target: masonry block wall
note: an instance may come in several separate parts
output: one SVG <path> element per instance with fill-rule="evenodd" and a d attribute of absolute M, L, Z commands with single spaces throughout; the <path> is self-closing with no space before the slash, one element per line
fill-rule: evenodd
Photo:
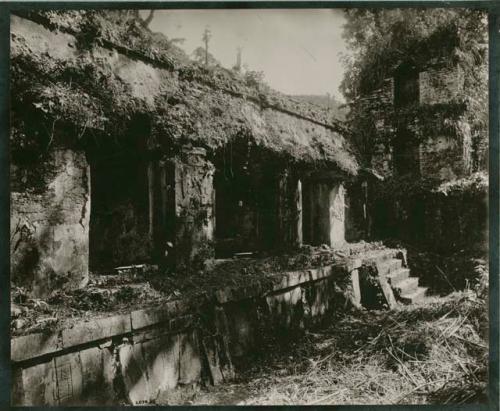
<path fill-rule="evenodd" d="M 419 88 L 420 104 L 433 104 L 448 103 L 459 95 L 463 91 L 464 83 L 464 75 L 462 70 L 459 66 L 449 67 L 436 67 L 431 67 L 419 73 Z"/>
<path fill-rule="evenodd" d="M 410 155 L 414 158 L 402 160 L 403 162 L 414 161 L 417 166 L 415 171 L 423 177 L 435 176 L 447 180 L 466 175 L 471 169 L 471 134 L 469 125 L 459 120 L 457 114 L 448 119 L 442 112 L 419 113 L 420 108 L 425 107 L 429 108 L 452 104 L 456 98 L 463 94 L 464 76 L 460 67 L 456 66 L 449 67 L 435 62 L 421 70 L 418 75 L 419 98 L 415 105 L 401 108 L 394 107 L 394 78 L 387 78 L 380 88 L 373 91 L 361 99 L 359 103 L 365 107 L 373 118 L 373 132 L 371 150 L 371 165 L 380 174 L 387 177 L 400 172 L 397 168 L 397 154 L 394 148 L 395 139 L 407 139 L 414 149 L 405 151 L 405 157 Z M 427 134 L 425 126 L 433 124 L 433 131 L 440 130 L 437 136 Z M 451 131 L 446 122 L 451 120 L 456 121 L 459 125 L 455 130 Z M 408 129 L 403 137 L 398 137 L 402 124 Z M 402 115 L 397 113 L 403 113 L 406 122 L 401 123 Z"/>
<path fill-rule="evenodd" d="M 88 274 L 89 254 L 92 262 L 108 262 L 109 267 L 145 262 L 164 255 L 167 243 L 173 243 L 168 255 L 181 267 L 213 256 L 214 204 L 213 166 L 210 161 L 222 147 L 236 141 L 243 131 L 266 151 L 297 157 L 305 163 L 326 160 L 341 164 L 346 175 L 354 173 L 358 163 L 345 149 L 348 144 L 339 129 L 313 110 L 265 103 L 244 91 L 236 93 L 224 83 L 208 82 L 202 76 L 193 78 L 185 71 L 170 68 L 154 59 L 128 54 L 115 46 L 96 42 L 85 50 L 77 38 L 64 29 L 58 30 L 42 20 L 11 16 L 11 57 L 16 75 L 33 82 L 37 91 L 33 96 L 32 110 L 49 122 L 58 115 L 80 134 L 91 167 L 113 168 L 113 173 L 100 177 L 98 169 L 87 170 L 85 153 L 69 147 L 45 156 L 39 170 L 44 180 L 42 192 L 36 193 L 18 187 L 23 177 L 14 164 L 12 175 L 12 278 L 14 283 L 34 288 L 39 295 L 45 294 L 62 282 L 73 288 L 84 285 Z M 270 249 L 277 244 L 300 245 L 300 191 L 296 176 L 283 184 L 281 232 L 278 239 L 275 198 L 280 188 L 274 186 L 274 174 L 265 178 L 273 183 L 265 188 L 270 203 L 260 227 L 271 240 L 261 248 Z M 151 127 L 130 131 L 130 123 L 115 124 L 112 115 L 104 111 L 115 104 L 122 109 L 125 101 L 134 103 L 129 117 L 145 116 Z M 101 183 L 98 192 L 112 198 L 105 207 L 98 204 L 90 210 L 90 187 L 97 180 Z M 101 75 L 119 89 L 112 95 L 105 94 L 105 105 L 98 87 L 87 90 L 87 84 L 102 80 Z M 79 113 L 61 111 L 74 93 L 84 91 Z M 116 180 L 128 180 L 137 165 L 137 179 L 114 198 L 110 191 L 120 191 Z M 51 187 L 51 181 L 71 171 L 64 181 L 64 195 Z M 119 157 L 126 148 L 134 158 L 111 164 L 109 157 Z M 90 140 L 106 146 L 105 156 L 98 160 L 101 148 L 89 151 Z M 23 134 L 22 121 L 26 116 L 21 108 L 12 112 Z M 191 144 L 204 149 L 180 150 L 182 144 Z M 69 82 L 69 72 L 86 78 Z M 145 140 L 141 147 L 127 146 L 139 139 Z M 129 195 L 132 190 L 141 200 Z M 39 88 L 50 95 L 38 94 Z M 113 187 L 106 193 L 106 185 Z"/>
<path fill-rule="evenodd" d="M 90 206 L 90 180 L 89 169 L 84 152 L 71 149 L 58 148 L 52 150 L 38 163 L 26 165 L 12 163 L 11 168 L 12 181 L 11 188 L 11 231 L 10 244 L 12 281 L 33 290 L 34 295 L 40 297 L 46 296 L 55 289 L 72 289 L 84 286 L 88 279 L 88 245 Z"/>
<path fill-rule="evenodd" d="M 444 135 L 426 139 L 419 144 L 419 169 L 421 177 L 436 177 L 443 181 L 450 180 L 467 175 L 470 171 L 471 167 L 471 139 L 470 130 L 467 124 L 464 124 L 462 135 Z"/>
<path fill-rule="evenodd" d="M 345 244 L 345 191 L 343 186 L 340 182 L 308 180 L 304 186 L 304 242 L 313 245 L 320 245 L 325 244 L 331 247 L 340 247 Z"/>

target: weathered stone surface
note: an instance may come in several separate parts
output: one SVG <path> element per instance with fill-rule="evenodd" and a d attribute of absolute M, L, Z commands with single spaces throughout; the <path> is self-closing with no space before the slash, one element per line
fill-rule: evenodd
<path fill-rule="evenodd" d="M 146 309 L 133 311 L 131 314 L 131 325 L 133 330 L 135 330 L 163 322 L 168 321 L 174 317 L 179 314 L 179 308 L 177 302 L 173 301 L 159 307 L 149 308 Z"/>
<path fill-rule="evenodd" d="M 202 265 L 205 260 L 213 257 L 214 219 L 214 208 L 215 194 L 213 188 L 213 175 L 215 171 L 214 165 L 205 158 L 205 150 L 196 148 L 186 148 L 175 158 L 171 160 L 173 172 L 173 181 L 175 188 L 175 216 L 176 220 L 175 245 L 175 251 L 176 264 L 180 266 L 189 266 L 193 264 Z"/>
<path fill-rule="evenodd" d="M 153 396 L 147 377 L 147 365 L 142 348 L 141 344 L 126 344 L 119 348 L 119 359 L 121 366 L 121 371 L 123 378 L 126 393 L 128 397 L 128 401 L 133 405 L 147 404 Z"/>
<path fill-rule="evenodd" d="M 59 333 L 58 333 L 43 334 L 45 333 L 34 334 L 13 338 L 11 341 L 11 360 L 16 362 L 30 359 L 38 357 L 42 355 L 52 353 L 60 350 L 62 346 Z"/>
<path fill-rule="evenodd" d="M 289 288 L 303 283 L 311 280 L 311 276 L 313 271 L 316 273 L 317 269 L 313 269 L 309 270 L 306 270 L 287 272 L 282 275 L 281 281 L 273 286 L 273 291 L 277 291 L 283 289 Z"/>
<path fill-rule="evenodd" d="M 447 103 L 451 100 L 459 95 L 463 91 L 464 83 L 464 74 L 459 65 L 452 67 L 433 67 L 419 73 L 419 98 L 421 104 L 432 104 Z"/>
<path fill-rule="evenodd" d="M 352 294 L 351 297 L 351 303 L 356 307 L 360 307 L 361 305 L 361 293 L 359 277 L 359 273 L 358 269 L 357 269 L 350 271 L 350 277 Z"/>
<path fill-rule="evenodd" d="M 142 343 L 142 350 L 144 354 L 145 364 L 147 368 L 148 383 L 151 388 L 152 400 L 156 399 L 160 393 L 173 389 L 177 386 L 179 380 L 180 362 L 180 339 L 179 335 L 168 335 L 157 339 Z"/>
<path fill-rule="evenodd" d="M 23 394 L 18 403 L 12 404 L 18 406 L 33 406 L 54 405 L 58 405 L 58 399 L 56 369 L 54 360 L 50 360 L 49 362 L 42 363 L 22 370 L 22 378 Z"/>
<path fill-rule="evenodd" d="M 83 372 L 79 352 L 58 356 L 54 358 L 56 379 L 57 379 L 56 389 L 57 395 L 57 405 L 77 405 L 82 401 L 83 383 Z"/>
<path fill-rule="evenodd" d="M 64 288 L 72 289 L 84 286 L 88 280 L 88 245 L 90 206 L 90 181 L 87 162 L 84 153 L 68 149 L 54 149 L 49 152 L 44 160 L 43 171 L 39 170 L 43 165 L 35 163 L 30 166 L 11 164 L 11 178 L 12 182 L 11 193 L 11 278 L 13 282 L 27 287 L 36 296 L 44 297 L 52 290 L 55 284 Z M 36 188 L 25 187 L 34 183 L 35 177 L 27 176 L 36 172 Z"/>
<path fill-rule="evenodd" d="M 185 385 L 199 382 L 201 377 L 202 363 L 201 359 L 199 339 L 197 331 L 193 330 L 179 335 L 180 353 L 180 357 L 179 384 Z"/>
<path fill-rule="evenodd" d="M 131 323 L 130 314 L 125 314 L 79 323 L 72 328 L 62 330 L 62 336 L 63 346 L 66 348 L 85 343 L 127 333 L 131 331 Z"/>
<path fill-rule="evenodd" d="M 209 368 L 210 382 L 214 385 L 231 380 L 235 374 L 227 343 L 223 335 L 212 335 L 214 336 L 204 337 L 202 341 L 203 352 L 206 358 Z"/>
<path fill-rule="evenodd" d="M 302 300 L 302 291 L 301 287 L 297 287 L 289 291 L 282 293 L 274 294 L 266 296 L 266 300 L 272 320 L 276 325 L 282 328 L 302 328 L 302 315 L 303 311 Z"/>
<path fill-rule="evenodd" d="M 316 268 L 309 270 L 310 278 L 310 280 L 315 281 L 330 276 L 332 273 L 332 267 L 330 266 L 325 266 Z"/>
<path fill-rule="evenodd" d="M 312 179 L 304 183 L 303 190 L 304 207 L 303 214 L 303 218 L 305 242 L 314 245 L 318 245 L 325 244 L 331 247 L 342 247 L 345 243 L 345 190 L 342 184 L 329 181 L 316 180 Z"/>
<path fill-rule="evenodd" d="M 378 278 L 380 286 L 386 302 L 389 308 L 392 309 L 396 307 L 398 305 L 391 287 L 387 279 L 383 276 L 379 276 Z"/>
<path fill-rule="evenodd" d="M 229 333 L 229 344 L 232 358 L 241 357 L 255 349 L 256 343 L 256 335 L 257 315 L 255 302 L 247 299 L 247 300 L 238 301 L 224 305 L 224 311 Z"/>
<path fill-rule="evenodd" d="M 114 388 L 115 369 L 113 347 L 99 348 L 96 347 L 80 351 L 79 354 L 81 363 L 82 375 L 82 383 L 81 396 L 74 404 L 81 405 L 97 405 L 101 406 L 106 405 L 113 405 L 123 399 L 117 397 Z"/>
<path fill-rule="evenodd" d="M 306 297 L 302 300 L 307 304 L 307 312 L 308 316 L 307 320 L 313 322 L 323 315 L 328 311 L 333 294 L 333 285 L 332 281 L 328 279 L 324 279 L 308 285 L 305 288 L 303 296 Z"/>

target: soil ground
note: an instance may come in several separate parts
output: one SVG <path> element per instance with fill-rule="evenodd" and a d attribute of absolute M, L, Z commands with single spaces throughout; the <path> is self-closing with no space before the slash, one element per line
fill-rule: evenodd
<path fill-rule="evenodd" d="M 237 380 L 214 387 L 200 388 L 180 398 L 164 398 L 163 404 L 226 405 L 304 405 L 327 404 L 416 404 L 475 403 L 487 401 L 488 353 L 488 333 L 487 300 L 471 291 L 456 293 L 444 298 L 429 298 L 423 304 L 399 308 L 393 311 L 353 311 L 332 317 L 318 329 L 307 332 L 293 342 L 268 340 L 257 358 L 249 360 L 239 371 Z"/>

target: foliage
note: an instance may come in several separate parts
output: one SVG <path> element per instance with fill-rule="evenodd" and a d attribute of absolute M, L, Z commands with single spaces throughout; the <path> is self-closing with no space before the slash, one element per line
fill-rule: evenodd
<path fill-rule="evenodd" d="M 487 88 L 487 32 L 486 17 L 483 12 L 471 9 L 350 9 L 345 11 L 347 22 L 344 27 L 343 37 L 347 42 L 350 54 L 343 57 L 346 73 L 340 88 L 352 107 L 348 120 L 355 131 L 355 141 L 366 162 L 370 161 L 376 139 L 386 140 L 400 128 L 415 121 L 414 130 L 420 129 L 420 135 L 434 135 L 453 128 L 460 134 L 462 123 L 468 123 L 472 134 L 473 162 L 476 170 L 482 166 L 486 158 L 488 113 Z M 404 63 L 414 67 L 419 71 L 424 71 L 432 67 L 454 70 L 458 67 L 464 78 L 463 90 L 448 103 L 437 107 L 412 106 L 404 109 L 393 108 L 391 86 L 384 81 L 394 76 L 394 70 Z M 377 124 L 381 121 L 386 121 L 381 131 Z M 433 115 L 436 123 L 432 122 Z"/>
<path fill-rule="evenodd" d="M 221 65 L 219 61 L 209 52 L 206 52 L 204 48 L 200 46 L 195 49 L 192 54 L 192 58 L 195 62 L 201 66 L 207 66 L 205 63 L 206 57 L 208 62 L 208 67 L 219 66 Z"/>
<path fill-rule="evenodd" d="M 348 99 L 353 99 L 360 94 L 378 87 L 390 71 L 408 59 L 415 64 L 424 63 L 432 58 L 441 57 L 453 57 L 453 62 L 458 61 L 473 76 L 475 67 L 486 61 L 487 56 L 486 21 L 484 12 L 471 9 L 381 9 L 352 8 L 345 11 L 347 22 L 344 27 L 343 37 L 347 42 L 349 49 L 353 54 L 352 58 L 345 57 L 346 75 L 342 83 L 342 91 Z"/>
<path fill-rule="evenodd" d="M 434 197 L 440 195 L 452 195 L 461 196 L 465 195 L 480 196 L 485 196 L 488 191 L 488 175 L 484 172 L 476 172 L 469 176 L 456 180 L 446 182 L 442 182 L 437 178 L 428 177 L 424 178 L 416 178 L 412 175 L 392 176 L 377 184 L 373 192 L 374 200 L 386 200 L 421 199 L 428 197 Z"/>
<path fill-rule="evenodd" d="M 257 87 L 257 88 L 262 84 L 264 83 L 264 78 L 265 76 L 263 71 L 257 71 L 249 70 L 245 72 L 244 77 L 246 84 L 252 87 Z"/>
<path fill-rule="evenodd" d="M 154 62 L 164 70 L 159 70 L 158 88 L 150 91 L 124 79 L 113 64 L 113 57 L 107 58 L 107 50 L 117 51 L 110 42 L 112 24 L 119 24 L 111 18 L 107 24 L 95 22 L 83 23 L 85 16 L 71 13 L 67 16 L 63 14 L 56 14 L 62 21 L 52 19 L 43 23 L 51 27 L 62 27 L 70 21 L 74 23 L 73 32 L 83 30 L 75 53 L 67 56 L 44 53 L 18 35 L 13 42 L 11 63 L 12 93 L 12 109 L 14 120 L 13 125 L 22 129 L 12 133 L 13 145 L 24 145 L 20 136 L 37 139 L 35 134 L 28 136 L 23 114 L 27 107 L 43 115 L 44 129 L 49 130 L 47 140 L 52 140 L 51 130 L 55 120 L 61 134 L 90 137 L 97 141 L 101 136 L 120 145 L 136 115 L 144 115 L 151 124 L 151 145 L 171 149 L 181 144 L 193 143 L 208 149 L 211 153 L 243 133 L 271 151 L 287 155 L 296 161 L 337 163 L 349 173 L 356 173 L 357 163 L 350 153 L 343 137 L 336 132 L 307 121 L 297 120 L 298 115 L 315 121 L 328 123 L 328 111 L 296 102 L 258 82 L 247 84 L 242 74 L 218 67 L 205 68 L 193 63 L 173 68 L 162 63 L 162 59 Z M 298 114 L 286 117 L 278 111 L 258 111 L 271 106 Z M 101 28 L 98 35 L 89 28 L 89 23 Z M 76 133 L 68 133 L 68 125 L 76 127 Z M 139 49 L 130 50 L 129 54 L 143 52 Z M 133 59 L 144 61 L 137 53 Z M 116 34 L 112 41 L 119 41 L 120 37 Z M 139 71 L 137 75 L 150 75 Z M 284 138 L 285 128 L 290 130 Z M 289 121 L 296 125 L 291 128 Z M 98 46 L 105 43 L 104 49 Z M 139 44 L 131 40 L 130 44 Z"/>
<path fill-rule="evenodd" d="M 464 193 L 468 193 L 473 194 L 478 193 L 481 195 L 486 195 L 488 191 L 488 175 L 484 172 L 477 172 L 469 176 L 456 180 L 442 183 L 434 189 L 434 192 L 441 193 L 445 195 L 459 195 Z"/>

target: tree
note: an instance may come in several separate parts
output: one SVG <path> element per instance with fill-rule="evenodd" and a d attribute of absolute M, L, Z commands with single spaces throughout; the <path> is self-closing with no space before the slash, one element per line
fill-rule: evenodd
<path fill-rule="evenodd" d="M 208 66 L 208 56 L 209 52 L 208 51 L 208 47 L 209 41 L 211 37 L 211 33 L 208 27 L 206 27 L 204 32 L 203 35 L 202 39 L 205 45 L 205 66 Z"/>
<path fill-rule="evenodd" d="M 205 48 L 200 46 L 195 49 L 191 55 L 193 60 L 199 64 L 208 67 L 220 66 L 220 62 L 210 53 L 207 53 Z"/>

